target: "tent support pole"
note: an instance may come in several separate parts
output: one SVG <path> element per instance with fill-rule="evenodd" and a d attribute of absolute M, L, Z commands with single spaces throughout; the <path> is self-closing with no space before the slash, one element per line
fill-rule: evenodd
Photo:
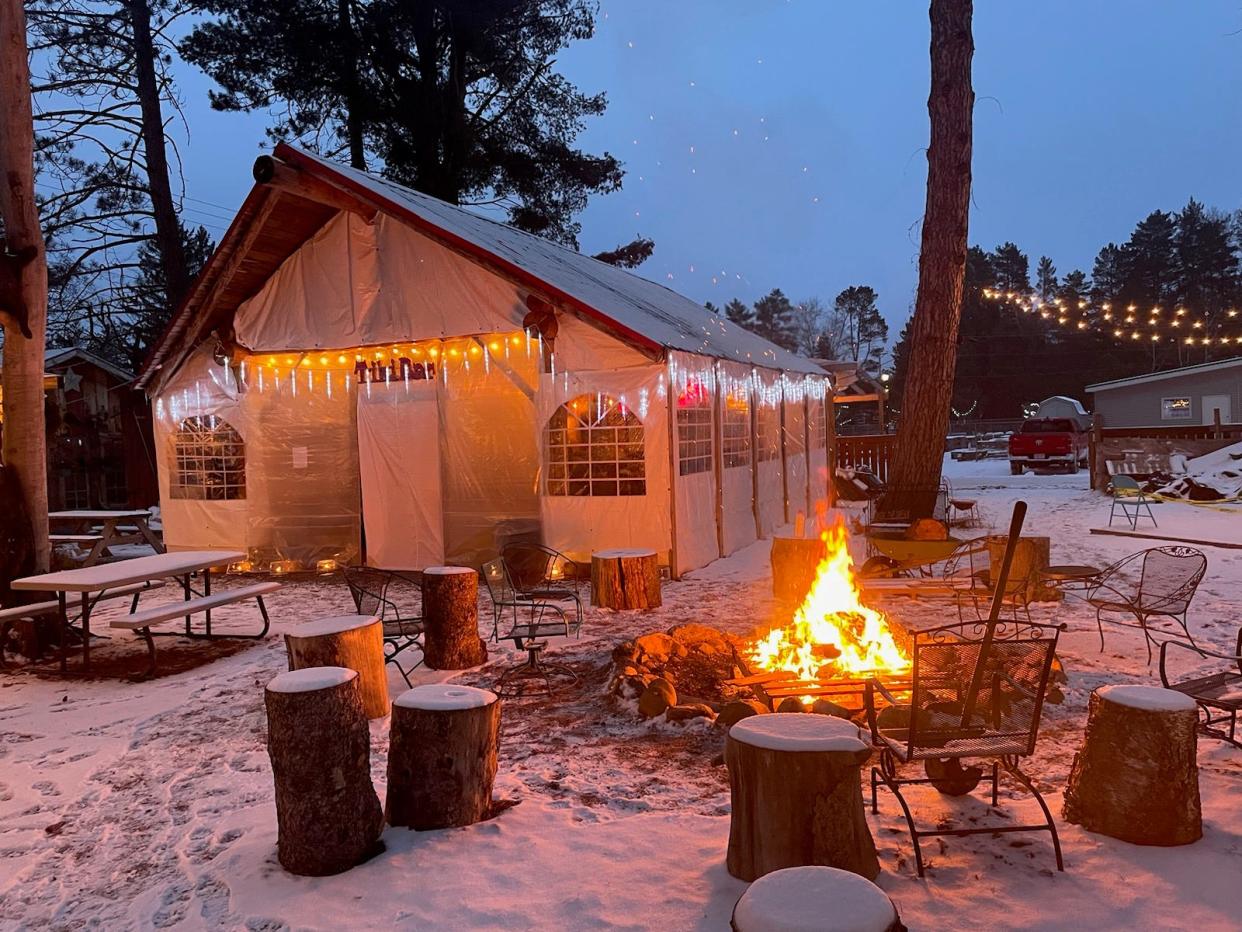
<path fill-rule="evenodd" d="M 719 360 L 713 360 L 714 389 L 713 396 L 713 460 L 715 503 L 715 523 L 719 557 L 726 557 L 725 534 L 724 489 L 723 436 L 723 383 Z"/>
<path fill-rule="evenodd" d="M 826 486 L 825 491 L 829 508 L 834 507 L 835 501 L 836 441 L 835 420 L 835 386 L 830 382 L 824 400 L 824 407 L 823 414 L 825 422 L 826 464 Z"/>
<path fill-rule="evenodd" d="M 788 451 L 787 436 L 788 426 L 786 418 L 786 381 L 785 372 L 780 372 L 779 383 L 781 387 L 780 420 L 781 465 L 784 523 L 789 524 L 791 520 L 790 513 L 790 497 L 788 461 Z"/>
<path fill-rule="evenodd" d="M 812 520 L 815 503 L 812 496 L 812 468 L 811 464 L 812 452 L 810 445 L 810 415 L 811 407 L 808 387 L 809 377 L 803 376 L 803 444 L 806 475 L 806 493 L 807 517 L 808 521 Z"/>
<path fill-rule="evenodd" d="M 759 462 L 758 429 L 758 403 L 760 395 L 756 388 L 757 372 L 756 368 L 752 365 L 750 375 L 751 379 L 750 394 L 751 471 L 752 487 L 752 509 L 755 525 L 757 540 L 764 537 L 760 517 L 758 476 Z"/>
<path fill-rule="evenodd" d="M 677 491 L 679 452 L 677 437 L 677 405 L 672 375 L 673 371 L 671 355 L 666 368 L 669 380 L 667 396 L 668 441 L 669 453 L 669 489 L 670 529 L 670 575 L 672 579 L 680 579 L 680 569 L 678 556 L 677 515 Z"/>

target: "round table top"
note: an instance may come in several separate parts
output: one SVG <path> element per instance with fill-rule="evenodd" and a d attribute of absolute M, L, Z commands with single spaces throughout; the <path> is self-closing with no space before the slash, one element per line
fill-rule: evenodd
<path fill-rule="evenodd" d="M 845 719 L 810 713 L 772 713 L 747 717 L 733 725 L 729 732 L 729 738 L 755 747 L 784 752 L 827 752 L 836 751 L 855 752 L 865 750 L 870 746 L 863 741 L 858 727 Z"/>
<path fill-rule="evenodd" d="M 1053 565 L 1040 570 L 1040 577 L 1051 580 L 1070 580 L 1085 579 L 1097 576 L 1102 572 L 1100 568 L 1087 565 Z"/>
<path fill-rule="evenodd" d="M 290 637 L 299 638 L 306 638 L 334 634 L 379 623 L 380 619 L 374 615 L 345 615 L 319 619 L 296 626 L 287 632 Z"/>
<path fill-rule="evenodd" d="M 423 575 L 446 575 L 469 574 L 477 574 L 477 570 L 471 567 L 451 565 L 444 565 L 440 566 L 430 566 L 423 569 Z"/>
<path fill-rule="evenodd" d="M 596 551 L 592 553 L 592 559 L 619 559 L 649 557 L 653 558 L 657 555 L 654 550 L 634 549 L 610 549 L 608 550 Z"/>
<path fill-rule="evenodd" d="M 334 666 L 306 668 L 279 674 L 270 681 L 267 687 L 267 691 L 279 693 L 294 693 L 311 692 L 335 687 L 343 684 L 359 676 L 355 670 Z"/>
<path fill-rule="evenodd" d="M 437 683 L 420 685 L 405 691 L 394 701 L 394 705 L 402 708 L 427 711 L 456 711 L 483 707 L 497 701 L 496 693 L 478 688 L 454 684 Z"/>

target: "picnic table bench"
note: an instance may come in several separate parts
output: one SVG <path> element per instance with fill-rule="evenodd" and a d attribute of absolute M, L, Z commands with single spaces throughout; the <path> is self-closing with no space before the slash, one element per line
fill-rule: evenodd
<path fill-rule="evenodd" d="M 244 554 L 231 551 L 180 551 L 17 579 L 11 584 L 14 590 L 56 592 L 56 602 L 18 607 L 29 613 L 38 606 L 45 606 L 39 611 L 58 614 L 61 631 L 61 670 L 67 669 L 69 619 L 67 597 L 69 593 L 80 593 L 80 622 L 83 645 L 83 667 L 90 668 L 90 618 L 93 607 L 105 593 L 133 594 L 141 592 L 144 586 L 175 578 L 180 581 L 185 599 L 138 610 L 135 602 L 129 614 L 110 620 L 109 627 L 139 631 L 145 640 L 150 656 L 148 675 L 154 672 L 156 660 L 154 636 L 173 632 L 151 632 L 152 626 L 179 618 L 185 618 L 184 637 L 210 638 L 219 636 L 261 638 L 266 635 L 270 622 L 262 597 L 281 588 L 278 582 L 259 582 L 211 594 L 210 569 L 244 558 Z M 256 600 L 263 622 L 262 629 L 254 635 L 217 635 L 211 631 L 211 610 L 251 598 Z M 194 632 L 192 625 L 193 615 L 204 615 L 204 633 Z M 195 574 L 202 577 L 202 592 L 196 592 L 191 584 Z"/>
<path fill-rule="evenodd" d="M 49 522 L 54 525 L 67 525 L 69 530 L 50 533 L 49 540 L 52 544 L 65 543 L 89 545 L 91 549 L 83 563 L 83 567 L 95 566 L 102 557 L 110 555 L 112 546 L 133 543 L 147 543 L 158 555 L 165 552 L 164 544 L 149 526 L 150 512 L 144 509 L 112 510 L 88 509 L 76 509 L 49 513 Z"/>

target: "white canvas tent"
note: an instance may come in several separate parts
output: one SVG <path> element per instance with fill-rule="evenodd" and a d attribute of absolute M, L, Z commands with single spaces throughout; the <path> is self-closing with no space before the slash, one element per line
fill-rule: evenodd
<path fill-rule="evenodd" d="M 283 144 L 255 166 L 258 182 L 151 359 L 140 381 L 154 398 L 165 537 L 172 547 L 226 546 L 246 550 L 255 563 L 302 569 L 325 559 L 410 569 L 447 561 L 477 565 L 513 537 L 533 536 L 577 558 L 606 547 L 651 547 L 679 574 L 743 546 L 826 499 L 830 380 L 823 369 L 736 326 L 666 288 L 571 250 Z"/>

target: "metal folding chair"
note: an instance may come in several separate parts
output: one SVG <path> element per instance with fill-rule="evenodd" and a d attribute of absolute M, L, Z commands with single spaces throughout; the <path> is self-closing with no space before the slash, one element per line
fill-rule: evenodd
<path fill-rule="evenodd" d="M 1139 518 L 1145 512 L 1148 519 L 1152 521 L 1154 527 L 1158 526 L 1150 507 L 1150 501 L 1137 481 L 1129 475 L 1116 474 L 1111 477 L 1112 493 L 1109 525 L 1110 527 L 1119 508 L 1132 530 L 1136 530 Z"/>

